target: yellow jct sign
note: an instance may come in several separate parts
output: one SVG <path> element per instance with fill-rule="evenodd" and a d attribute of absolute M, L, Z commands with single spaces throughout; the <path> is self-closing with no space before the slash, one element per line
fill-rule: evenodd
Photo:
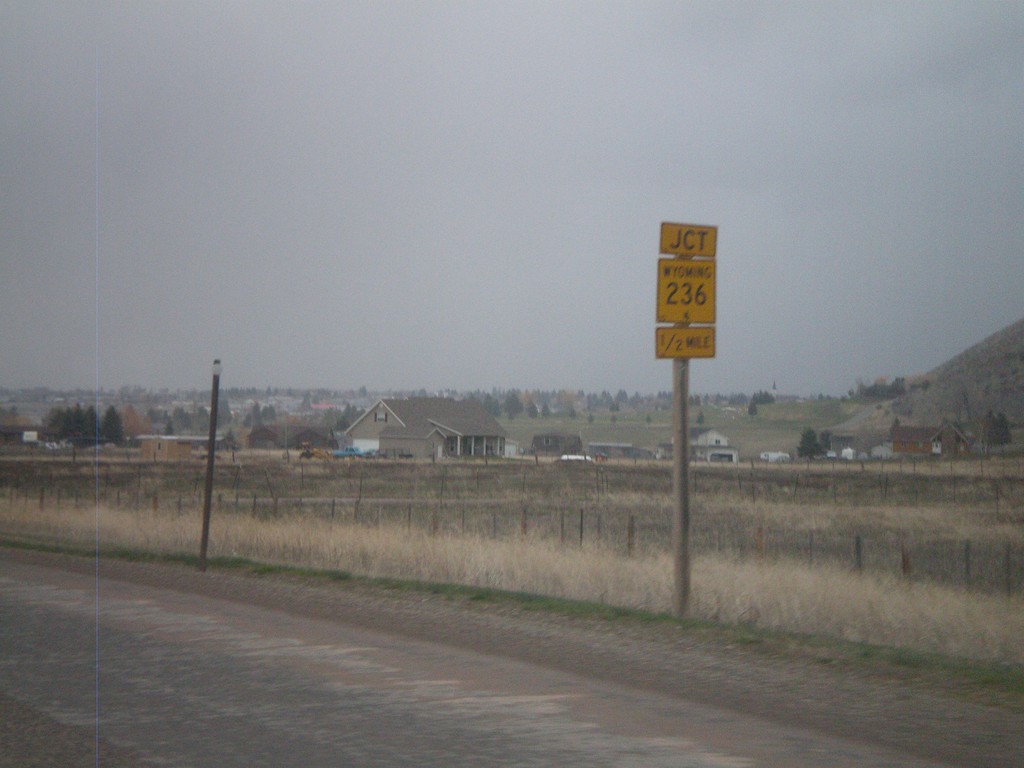
<path fill-rule="evenodd" d="M 717 241 L 717 227 L 685 224 L 661 223 L 660 254 L 674 254 L 684 256 L 713 257 L 716 255 Z"/>
<path fill-rule="evenodd" d="M 715 327 L 657 327 L 656 332 L 656 358 L 711 358 L 715 356 Z"/>
<path fill-rule="evenodd" d="M 684 323 L 715 323 L 715 262 L 706 260 L 684 259 L 658 259 L 657 322 Z"/>

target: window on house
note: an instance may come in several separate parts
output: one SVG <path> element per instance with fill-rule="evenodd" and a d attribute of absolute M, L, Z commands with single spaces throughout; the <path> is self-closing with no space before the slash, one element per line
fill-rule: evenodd
<path fill-rule="evenodd" d="M 379 411 L 375 413 L 375 422 L 387 422 L 387 411 Z"/>

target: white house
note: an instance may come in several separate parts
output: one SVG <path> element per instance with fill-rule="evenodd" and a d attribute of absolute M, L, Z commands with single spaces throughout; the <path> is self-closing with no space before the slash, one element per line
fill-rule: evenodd
<path fill-rule="evenodd" d="M 691 427 L 689 431 L 689 437 L 692 458 L 695 460 L 712 462 L 739 463 L 739 449 L 729 446 L 728 439 L 723 433 L 711 428 Z"/>

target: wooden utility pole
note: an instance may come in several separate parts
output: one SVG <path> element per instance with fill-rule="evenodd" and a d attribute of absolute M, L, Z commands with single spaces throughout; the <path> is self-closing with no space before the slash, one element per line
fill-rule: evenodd
<path fill-rule="evenodd" d="M 201 541 L 198 567 L 199 571 L 206 571 L 206 566 L 211 510 L 211 505 L 215 455 L 218 406 L 219 384 L 221 369 L 220 359 L 214 359 L 213 370 L 207 464 L 204 493 L 204 500 Z"/>

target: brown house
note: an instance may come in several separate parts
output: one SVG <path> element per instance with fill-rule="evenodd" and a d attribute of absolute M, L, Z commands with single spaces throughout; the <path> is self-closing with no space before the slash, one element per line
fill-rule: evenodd
<path fill-rule="evenodd" d="M 953 456 L 969 453 L 970 447 L 970 440 L 961 430 L 949 422 L 945 422 L 941 427 L 925 427 L 895 426 L 891 431 L 893 455 L 920 455 Z"/>
<path fill-rule="evenodd" d="M 326 427 L 297 425 L 293 427 L 289 427 L 287 435 L 288 447 L 295 448 L 308 444 L 312 448 L 332 449 L 340 447 L 334 437 L 332 430 Z"/>
<path fill-rule="evenodd" d="M 504 455 L 506 432 L 476 399 L 458 400 L 443 398 L 415 397 L 404 399 L 380 399 L 345 431 L 355 447 L 365 451 L 377 451 L 389 457 L 438 458 L 449 456 L 500 456 Z"/>
<path fill-rule="evenodd" d="M 253 428 L 250 432 L 246 439 L 246 444 L 249 449 L 273 449 L 283 447 L 283 441 L 276 426 L 261 425 Z"/>

